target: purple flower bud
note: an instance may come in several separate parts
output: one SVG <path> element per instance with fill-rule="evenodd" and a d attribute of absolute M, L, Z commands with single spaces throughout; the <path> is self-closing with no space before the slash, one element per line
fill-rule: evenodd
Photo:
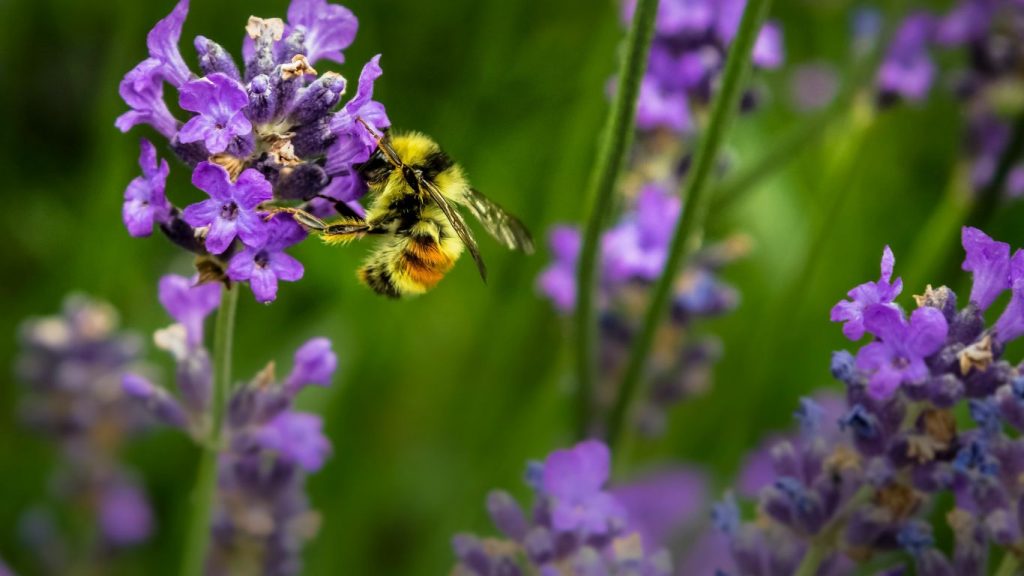
<path fill-rule="evenodd" d="M 623 519 L 625 512 L 620 503 L 603 488 L 610 475 L 610 453 L 606 445 L 598 441 L 590 440 L 579 443 L 572 449 L 554 451 L 544 462 L 543 490 L 553 500 L 552 519 L 554 529 L 559 532 L 578 532 L 589 535 L 602 535 L 608 532 L 612 524 Z"/>
<path fill-rule="evenodd" d="M 122 217 L 129 234 L 136 237 L 141 237 L 151 235 L 154 224 L 166 224 L 170 220 L 171 207 L 164 194 L 166 179 L 170 169 L 165 159 L 158 162 L 155 147 L 147 140 L 143 139 L 140 143 L 141 149 L 139 163 L 143 175 L 132 180 L 125 191 Z"/>
<path fill-rule="evenodd" d="M 246 88 L 248 96 L 249 102 L 247 110 L 248 117 L 257 124 L 269 122 L 273 118 L 278 106 L 276 95 L 272 88 L 270 80 L 268 76 L 262 74 L 256 76 L 251 80 Z"/>
<path fill-rule="evenodd" d="M 281 170 L 274 188 L 275 197 L 283 199 L 296 200 L 310 200 L 319 194 L 331 181 L 322 167 L 312 162 L 306 162 L 301 164 Z"/>
<path fill-rule="evenodd" d="M 138 401 L 158 420 L 163 423 L 178 428 L 185 428 L 187 421 L 186 415 L 180 404 L 163 389 L 155 385 L 143 377 L 132 373 L 126 373 L 122 379 L 122 389 L 128 397 Z"/>
<path fill-rule="evenodd" d="M 295 353 L 293 369 L 285 381 L 284 386 L 285 390 L 294 395 L 306 385 L 311 384 L 321 386 L 329 386 L 337 366 L 337 357 L 332 349 L 330 340 L 323 338 L 314 338 L 302 345 Z"/>
<path fill-rule="evenodd" d="M 199 57 L 199 64 L 204 76 L 220 73 L 225 75 L 236 81 L 241 82 L 241 75 L 231 55 L 219 44 L 203 36 L 197 36 L 194 41 L 194 45 Z"/>
<path fill-rule="evenodd" d="M 225 252 L 237 235 L 247 247 L 262 247 L 268 240 L 267 225 L 256 211 L 258 204 L 272 199 L 272 186 L 259 172 L 249 169 L 243 171 L 235 182 L 231 181 L 226 170 L 217 164 L 204 162 L 195 169 L 192 179 L 193 185 L 210 194 L 210 199 L 186 207 L 183 213 L 184 220 L 194 227 L 209 226 L 206 238 L 206 247 L 211 253 L 218 254 Z"/>
<path fill-rule="evenodd" d="M 279 280 L 294 282 L 302 278 L 304 271 L 302 264 L 293 257 L 284 252 L 285 249 L 303 240 L 307 234 L 291 217 L 283 214 L 273 217 L 264 227 L 264 238 L 262 242 L 246 242 L 246 247 L 232 257 L 227 270 L 228 277 L 236 281 L 248 281 L 257 301 L 263 303 L 272 302 L 276 297 Z"/>
<path fill-rule="evenodd" d="M 346 81 L 341 75 L 330 73 L 326 73 L 319 78 L 299 93 L 294 106 L 289 115 L 293 122 L 300 125 L 310 122 L 322 117 L 339 102 L 346 89 Z"/>
<path fill-rule="evenodd" d="M 317 415 L 289 411 L 279 415 L 260 429 L 255 439 L 263 449 L 273 452 L 286 461 L 296 463 L 309 473 L 321 469 L 331 450 L 330 442 L 322 434 L 322 419 Z"/>
<path fill-rule="evenodd" d="M 190 81 L 181 87 L 179 103 L 182 108 L 199 114 L 189 120 L 181 129 L 178 135 L 179 140 L 184 143 L 203 141 L 208 151 L 214 154 L 226 151 L 236 137 L 249 135 L 252 131 L 252 125 L 244 113 L 248 103 L 248 96 L 243 86 L 237 81 L 222 73 L 215 73 L 206 77 Z"/>
<path fill-rule="evenodd" d="M 576 289 L 575 275 L 576 271 L 576 263 L 581 244 L 581 238 L 578 229 L 568 226 L 555 226 L 549 233 L 549 242 L 554 259 L 551 265 L 538 277 L 538 290 L 551 299 L 556 308 L 561 312 L 566 313 L 572 311 L 575 305 Z"/>
<path fill-rule="evenodd" d="M 493 523 L 500 532 L 512 539 L 518 541 L 523 541 L 526 537 L 529 526 L 521 508 L 515 500 L 506 492 L 494 489 L 487 497 L 487 508 Z"/>

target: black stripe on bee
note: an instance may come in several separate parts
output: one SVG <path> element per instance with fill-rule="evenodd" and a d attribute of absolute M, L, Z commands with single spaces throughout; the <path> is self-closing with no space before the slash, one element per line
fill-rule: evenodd
<path fill-rule="evenodd" d="M 399 298 L 401 295 L 396 286 L 390 273 L 383 266 L 377 265 L 367 265 L 361 271 L 362 279 L 369 288 L 378 294 L 391 298 Z"/>
<path fill-rule="evenodd" d="M 440 150 L 436 150 L 428 155 L 422 164 L 417 166 L 421 171 L 424 177 L 431 180 L 435 178 L 439 174 L 450 168 L 454 163 L 447 154 Z"/>

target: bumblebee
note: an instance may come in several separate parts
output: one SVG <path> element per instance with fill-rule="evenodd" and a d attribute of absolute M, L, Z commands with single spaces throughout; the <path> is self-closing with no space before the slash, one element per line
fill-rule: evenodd
<path fill-rule="evenodd" d="M 358 271 L 358 278 L 374 292 L 392 298 L 422 294 L 434 287 L 454 265 L 464 250 L 468 250 L 485 282 L 487 271 L 472 232 L 454 205 L 463 206 L 482 224 L 485 230 L 506 247 L 533 254 L 533 243 L 529 232 L 520 221 L 470 186 L 461 168 L 428 136 L 418 133 L 379 135 L 360 118 L 359 120 L 377 141 L 377 148 L 368 161 L 358 167 L 359 175 L 366 183 L 373 197 L 364 219 L 347 215 L 329 223 L 297 208 L 277 208 L 272 212 L 288 212 L 301 225 L 320 236 L 327 244 L 344 244 L 369 235 L 382 236 L 381 241 Z"/>

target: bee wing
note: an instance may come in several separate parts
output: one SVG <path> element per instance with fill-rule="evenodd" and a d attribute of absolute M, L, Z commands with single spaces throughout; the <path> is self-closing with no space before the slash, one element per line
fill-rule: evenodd
<path fill-rule="evenodd" d="M 464 205 L 476 218 L 483 226 L 487 232 L 509 249 L 520 250 L 531 255 L 534 251 L 533 241 L 530 233 L 519 219 L 507 212 L 500 206 L 475 189 L 468 188 L 464 197 Z"/>
<path fill-rule="evenodd" d="M 460 239 L 469 251 L 476 264 L 482 279 L 486 282 L 487 276 L 486 266 L 481 256 L 476 242 L 465 221 L 456 209 L 452 207 L 434 184 L 424 178 L 420 178 L 419 182 L 422 190 L 426 191 L 431 198 L 439 207 L 452 225 Z"/>

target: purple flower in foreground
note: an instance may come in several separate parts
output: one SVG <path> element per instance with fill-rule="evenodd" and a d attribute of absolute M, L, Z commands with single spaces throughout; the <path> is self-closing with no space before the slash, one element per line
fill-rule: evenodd
<path fill-rule="evenodd" d="M 277 215 L 267 223 L 265 241 L 261 243 L 246 246 L 243 250 L 232 257 L 227 270 L 228 277 L 237 281 L 248 281 L 257 301 L 263 303 L 273 301 L 276 297 L 279 280 L 288 281 L 297 281 L 302 278 L 304 271 L 302 264 L 295 258 L 285 253 L 285 249 L 303 240 L 307 234 L 289 215 Z"/>
<path fill-rule="evenodd" d="M 134 484 L 126 482 L 119 482 L 107 488 L 101 497 L 99 523 L 104 535 L 109 542 L 121 546 L 137 544 L 146 540 L 151 535 L 153 528 L 152 512 L 145 497 Z"/>
<path fill-rule="evenodd" d="M 290 411 L 285 411 L 263 426 L 257 434 L 256 439 L 262 448 L 277 453 L 279 457 L 298 464 L 309 473 L 320 469 L 331 451 L 330 443 L 323 435 L 321 418 L 315 415 Z"/>
<path fill-rule="evenodd" d="M 602 488 L 610 476 L 610 453 L 606 445 L 598 441 L 591 440 L 582 442 L 571 449 L 554 451 L 545 461 L 542 480 L 543 492 L 552 498 L 552 524 L 555 529 L 562 532 L 580 532 L 590 535 L 601 535 L 607 533 L 616 522 L 624 521 L 625 512 L 621 504 Z"/>
<path fill-rule="evenodd" d="M 290 393 L 295 394 L 306 385 L 311 384 L 321 386 L 328 386 L 337 367 L 337 357 L 332 349 L 330 340 L 323 338 L 314 338 L 305 343 L 295 352 L 293 369 L 284 382 L 284 388 Z"/>
<path fill-rule="evenodd" d="M 554 259 L 551 265 L 538 276 L 537 284 L 538 290 L 552 300 L 556 308 L 561 312 L 566 313 L 571 311 L 575 308 L 576 288 L 576 264 L 581 244 L 580 232 L 576 228 L 569 226 L 556 226 L 549 233 L 549 242 Z"/>
<path fill-rule="evenodd" d="M 305 54 L 311 64 L 315 64 L 321 58 L 341 63 L 345 62 L 342 51 L 353 43 L 358 25 L 358 21 L 351 11 L 342 6 L 328 3 L 324 0 L 292 0 L 287 12 L 288 23 L 291 27 L 304 33 Z"/>
<path fill-rule="evenodd" d="M 252 125 L 243 112 L 250 102 L 245 88 L 237 81 L 222 73 L 215 73 L 203 78 L 191 81 L 181 87 L 179 102 L 182 108 L 200 114 L 193 117 L 183 126 L 178 134 L 179 142 L 186 143 L 203 141 L 210 153 L 225 152 L 235 137 L 249 135 L 252 131 Z"/>
<path fill-rule="evenodd" d="M 881 276 L 877 282 L 867 282 L 852 289 L 847 294 L 850 299 L 841 301 L 832 308 L 830 316 L 833 322 L 844 322 L 843 333 L 848 339 L 856 341 L 861 338 L 865 331 L 863 315 L 866 307 L 877 304 L 891 304 L 902 291 L 902 279 L 898 278 L 892 283 L 892 277 L 894 265 L 894 257 L 890 247 L 886 246 L 883 251 L 881 263 Z"/>
<path fill-rule="evenodd" d="M 217 283 L 198 284 L 199 276 L 187 277 L 172 274 L 162 277 L 159 283 L 158 294 L 161 304 L 173 319 L 185 326 L 189 347 L 197 347 L 203 342 L 203 319 L 219 306 L 221 293 L 221 285 Z"/>
<path fill-rule="evenodd" d="M 267 240 L 267 226 L 255 209 L 260 203 L 270 200 L 272 196 L 272 186 L 258 171 L 251 169 L 244 170 L 235 182 L 231 181 L 227 172 L 222 166 L 204 161 L 193 171 L 192 184 L 209 194 L 211 198 L 186 207 L 183 213 L 184 220 L 193 227 L 209 226 L 206 238 L 206 247 L 211 253 L 220 254 L 226 250 L 237 235 L 247 247 L 262 246 Z"/>
<path fill-rule="evenodd" d="M 140 237 L 151 235 L 154 223 L 165 223 L 170 215 L 171 207 L 164 194 L 166 181 L 169 171 L 168 163 L 164 160 L 158 160 L 155 148 L 148 140 L 143 139 L 140 143 L 141 152 L 139 160 L 142 176 L 137 177 L 130 182 L 125 192 L 122 213 L 123 221 L 130 235 Z"/>
<path fill-rule="evenodd" d="M 1024 251 L 1019 250 L 1013 255 L 1011 264 L 1011 249 L 1009 244 L 996 241 L 977 228 L 964 227 L 962 231 L 962 244 L 965 251 L 965 258 L 962 266 L 963 270 L 972 272 L 973 282 L 970 299 L 980 310 L 986 310 L 999 295 L 1011 286 L 1011 267 L 1024 271 Z"/>
<path fill-rule="evenodd" d="M 890 397 L 902 383 L 920 383 L 928 377 L 929 372 L 924 359 L 938 351 L 945 341 L 948 331 L 948 323 L 940 310 L 930 307 L 922 307 L 914 311 L 908 323 L 897 308 L 881 304 L 873 304 L 864 309 L 863 320 L 866 330 L 879 339 L 859 349 L 856 358 L 856 368 L 869 376 L 868 391 L 874 398 L 884 399 Z"/>

